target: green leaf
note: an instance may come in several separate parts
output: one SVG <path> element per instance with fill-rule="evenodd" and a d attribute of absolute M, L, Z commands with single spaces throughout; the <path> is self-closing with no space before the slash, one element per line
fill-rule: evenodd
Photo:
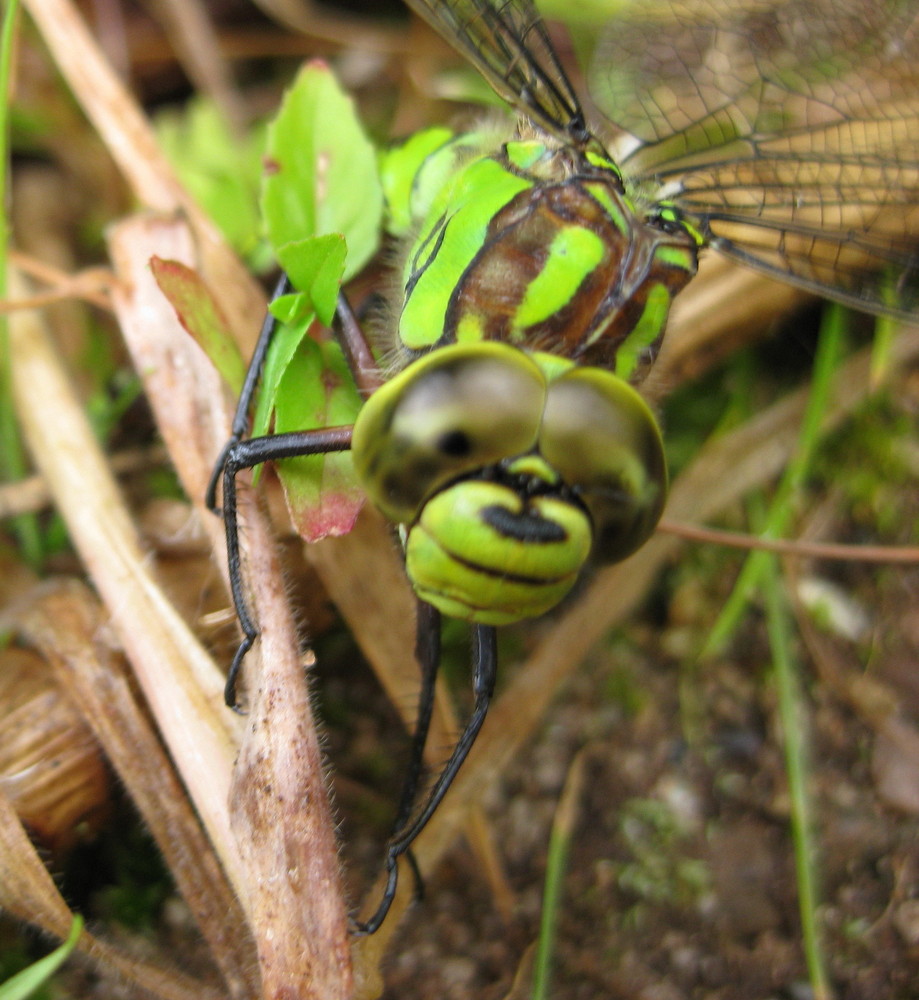
<path fill-rule="evenodd" d="M 0 985 L 0 1000 L 25 1000 L 50 979 L 74 949 L 83 929 L 83 920 L 78 914 L 73 920 L 70 933 L 66 941 L 52 952 Z"/>
<path fill-rule="evenodd" d="M 353 104 L 323 63 L 307 65 L 291 87 L 269 132 L 262 203 L 267 234 L 279 260 L 297 292 L 275 300 L 268 308 L 281 323 L 266 359 L 252 430 L 254 436 L 273 433 L 300 432 L 353 423 L 362 402 L 338 345 L 312 338 L 316 317 L 327 326 L 333 321 L 341 283 L 355 274 L 377 250 L 382 223 L 383 200 L 376 153 L 355 116 Z M 287 460 L 277 465 L 294 525 L 305 539 L 312 540 L 349 531 L 363 500 L 348 455 L 334 454 Z"/>
<path fill-rule="evenodd" d="M 341 351 L 336 343 L 329 341 L 319 343 L 308 336 L 300 341 L 282 376 L 276 392 L 274 432 L 279 433 L 353 424 L 362 402 Z M 277 464 L 293 525 L 307 542 L 350 531 L 363 501 L 363 492 L 357 482 L 350 455 L 344 452 L 285 460 Z"/>
<path fill-rule="evenodd" d="M 316 314 L 326 326 L 330 326 L 334 318 L 338 294 L 343 278 L 348 248 L 341 234 L 328 234 L 289 243 L 278 249 L 278 258 L 285 272 L 295 287 L 307 295 Z"/>
<path fill-rule="evenodd" d="M 158 114 L 155 123 L 158 140 L 184 185 L 219 227 L 234 248 L 248 259 L 253 266 L 266 264 L 262 240 L 258 200 L 265 140 L 264 125 L 242 136 L 231 130 L 213 101 L 198 98 L 191 101 L 181 110 L 170 109 Z"/>
<path fill-rule="evenodd" d="M 378 249 L 383 203 L 375 151 L 356 116 L 352 101 L 341 89 L 326 64 L 315 61 L 303 68 L 285 97 L 278 116 L 269 128 L 266 161 L 268 165 L 262 188 L 262 205 L 268 237 L 278 254 L 288 244 L 334 233 L 342 234 L 347 244 L 348 256 L 343 275 L 345 281 L 357 273 Z"/>
<path fill-rule="evenodd" d="M 281 319 L 266 360 L 251 435 L 306 431 L 333 426 L 353 424 L 362 402 L 340 348 L 334 341 L 319 342 L 310 336 L 311 332 L 320 333 L 312 313 L 305 310 L 306 295 L 300 293 L 281 297 L 271 304 L 272 313 Z M 363 493 L 357 482 L 349 454 L 328 454 L 286 460 L 276 464 L 293 524 L 304 539 L 312 541 L 350 531 L 363 500 Z"/>
<path fill-rule="evenodd" d="M 246 368 L 235 342 L 229 334 L 229 327 L 219 305 L 198 273 L 178 261 L 162 259 L 154 256 L 150 263 L 152 273 L 160 289 L 172 305 L 181 324 L 201 346 L 235 394 L 239 394 L 243 383 Z"/>
<path fill-rule="evenodd" d="M 307 335 L 314 318 L 311 312 L 303 312 L 299 307 L 305 300 L 305 296 L 299 294 L 280 297 L 270 304 L 270 310 L 280 321 L 273 338 L 261 377 L 261 384 L 251 432 L 253 437 L 263 436 L 269 433 L 281 381 L 299 345 Z M 313 389 L 322 390 L 321 381 L 317 381 Z M 309 391 L 309 386 L 300 387 Z"/>

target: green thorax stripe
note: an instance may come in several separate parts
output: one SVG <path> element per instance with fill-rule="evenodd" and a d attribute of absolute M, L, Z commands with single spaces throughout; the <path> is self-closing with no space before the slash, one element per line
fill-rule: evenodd
<path fill-rule="evenodd" d="M 571 302 L 581 285 L 605 258 L 604 235 L 594 231 L 597 217 L 612 225 L 621 241 L 627 235 L 628 221 L 603 182 L 618 189 L 619 174 L 593 166 L 603 179 L 586 184 L 566 176 L 571 170 L 570 156 L 534 140 L 516 140 L 459 168 L 436 196 L 428 196 L 427 216 L 407 258 L 403 274 L 404 295 L 399 322 L 400 343 L 411 352 L 421 352 L 442 343 L 490 338 L 524 342 L 529 329 L 556 316 Z M 417 164 L 416 178 L 432 173 L 431 161 L 442 162 L 450 145 L 441 134 L 414 141 L 414 148 L 426 154 Z M 404 192 L 419 189 L 418 181 L 406 182 L 403 169 L 398 186 L 392 185 L 392 221 L 399 225 L 409 200 Z M 488 287 L 478 309 L 464 292 L 464 278 L 471 289 Z M 557 212 L 539 212 L 544 190 L 550 202 L 571 201 Z M 579 203 L 592 202 L 582 221 Z M 500 329 L 495 329 L 495 316 L 503 316 Z M 402 158 L 410 162 L 411 142 Z M 415 198 L 415 208 L 425 200 Z"/>
<path fill-rule="evenodd" d="M 510 172 L 497 159 L 482 157 L 467 164 L 434 201 L 426 221 L 407 259 L 403 275 L 404 297 L 399 326 L 399 336 L 404 346 L 414 352 L 431 348 L 441 340 L 450 298 L 463 273 L 482 248 L 492 218 L 519 193 L 532 186 L 533 181 Z"/>
<path fill-rule="evenodd" d="M 394 236 L 405 236 L 414 231 L 427 215 L 433 202 L 443 191 L 447 183 L 457 172 L 461 163 L 495 146 L 495 139 L 485 132 L 456 133 L 447 127 L 434 127 L 414 134 L 402 143 L 387 150 L 381 160 L 381 177 L 388 213 L 387 228 Z"/>

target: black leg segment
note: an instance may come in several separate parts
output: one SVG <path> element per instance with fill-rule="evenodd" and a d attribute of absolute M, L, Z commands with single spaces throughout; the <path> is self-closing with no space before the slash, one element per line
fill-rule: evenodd
<path fill-rule="evenodd" d="M 435 783 L 421 811 L 392 837 L 387 849 L 386 862 L 387 881 L 380 904 L 372 916 L 357 928 L 359 933 L 372 934 L 380 927 L 392 904 L 398 883 L 398 858 L 408 851 L 442 801 L 476 739 L 486 716 L 494 690 L 497 667 L 496 629 L 492 626 L 474 625 L 472 631 L 472 665 L 474 704 L 472 713 L 444 768 Z"/>

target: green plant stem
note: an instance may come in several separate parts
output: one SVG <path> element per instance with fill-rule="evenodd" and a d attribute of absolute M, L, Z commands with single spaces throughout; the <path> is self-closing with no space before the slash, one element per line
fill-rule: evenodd
<path fill-rule="evenodd" d="M 823 958 L 817 918 L 817 890 L 814 860 L 816 856 L 807 786 L 809 773 L 804 725 L 805 711 L 798 676 L 798 668 L 791 653 L 791 631 L 788 612 L 783 597 L 778 561 L 770 553 L 766 559 L 767 569 L 763 579 L 767 627 L 770 643 L 783 737 L 783 745 L 790 797 L 790 817 L 805 957 L 815 1000 L 827 1000 L 831 995 Z"/>
<path fill-rule="evenodd" d="M 820 438 L 821 423 L 828 406 L 833 376 L 839 366 L 846 334 L 845 313 L 841 306 L 829 305 L 825 309 L 814 365 L 811 391 L 802 424 L 797 448 L 778 486 L 765 519 L 761 535 L 766 538 L 779 538 L 786 532 L 793 513 L 792 499 L 804 484 Z M 724 644 L 737 627 L 750 596 L 761 584 L 770 564 L 771 555 L 757 550 L 746 559 L 733 590 L 711 630 L 699 655 L 700 660 L 710 656 Z"/>
<path fill-rule="evenodd" d="M 7 299 L 8 249 L 11 231 L 9 212 L 9 117 L 14 41 L 19 7 L 18 0 L 6 0 L 0 32 L 0 299 Z M 13 481 L 23 477 L 27 469 L 26 459 L 18 429 L 11 387 L 11 364 L 7 320 L 4 314 L 0 319 L 0 481 Z M 37 519 L 32 515 L 22 515 L 12 520 L 12 525 L 25 559 L 35 567 L 41 562 L 42 548 Z"/>
<path fill-rule="evenodd" d="M 78 914 L 73 920 L 68 938 L 54 951 L 0 985 L 0 1000 L 27 1000 L 42 986 L 47 982 L 73 951 L 82 932 L 84 921 Z"/>
<path fill-rule="evenodd" d="M 555 946 L 555 933 L 570 843 L 577 816 L 577 808 L 583 784 L 584 762 L 583 757 L 580 753 L 573 761 L 561 795 L 550 835 L 539 936 L 534 964 L 532 1000 L 545 1000 L 549 996 L 550 982 L 550 968 Z"/>

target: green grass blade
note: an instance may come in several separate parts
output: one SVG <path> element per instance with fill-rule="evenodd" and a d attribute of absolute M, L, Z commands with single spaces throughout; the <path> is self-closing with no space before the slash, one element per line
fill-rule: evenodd
<path fill-rule="evenodd" d="M 847 314 L 841 306 L 830 305 L 825 309 L 814 365 L 811 390 L 799 437 L 798 446 L 778 486 L 766 516 L 761 533 L 765 538 L 778 538 L 785 534 L 793 514 L 793 499 L 807 478 L 813 457 L 819 443 L 821 422 L 827 409 L 833 376 L 841 360 L 847 329 Z M 731 594 L 712 628 L 699 656 L 701 660 L 711 655 L 724 644 L 737 628 L 752 593 L 761 585 L 770 563 L 770 554 L 759 551 L 752 553 L 746 560 Z"/>
<path fill-rule="evenodd" d="M 67 939 L 51 953 L 15 975 L 0 985 L 0 1000 L 25 1000 L 50 979 L 74 949 L 83 929 L 83 920 L 78 914 L 74 919 Z"/>
<path fill-rule="evenodd" d="M 11 231 L 8 209 L 9 197 L 9 165 L 10 161 L 9 132 L 10 96 L 14 43 L 19 7 L 18 0 L 6 0 L 0 31 L 0 299 L 7 299 L 8 250 Z M 24 450 L 17 424 L 11 389 L 11 367 L 7 318 L 4 314 L 0 318 L 0 481 L 8 482 L 23 478 L 27 468 Z M 20 515 L 11 521 L 24 558 L 35 567 L 41 562 L 42 546 L 37 519 L 32 515 Z"/>
<path fill-rule="evenodd" d="M 875 336 L 872 349 L 871 378 L 872 387 L 877 387 L 883 382 L 891 364 L 891 355 L 894 341 L 899 331 L 899 324 L 888 316 L 879 316 L 876 321 Z"/>
<path fill-rule="evenodd" d="M 570 843 L 576 821 L 584 774 L 584 757 L 580 754 L 575 757 L 564 785 L 554 819 L 549 843 L 539 936 L 534 964 L 532 1000 L 545 1000 L 549 996 L 551 963 L 555 945 L 555 935 L 562 890 Z"/>
<path fill-rule="evenodd" d="M 790 794 L 791 813 L 790 817 L 805 957 L 815 1000 L 827 1000 L 831 995 L 822 953 L 817 916 L 817 891 L 815 867 L 816 848 L 813 840 L 808 791 L 809 773 L 805 732 L 805 707 L 798 678 L 799 668 L 791 653 L 791 630 L 788 611 L 784 601 L 778 563 L 774 555 L 768 554 L 763 581 L 767 625 L 783 735 L 783 747 Z"/>

